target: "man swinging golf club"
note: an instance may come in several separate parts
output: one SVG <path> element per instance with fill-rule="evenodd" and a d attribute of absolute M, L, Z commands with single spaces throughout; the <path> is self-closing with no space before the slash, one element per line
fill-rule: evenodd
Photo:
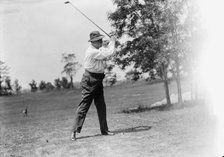
<path fill-rule="evenodd" d="M 94 100 L 95 105 L 97 110 L 100 126 L 100 130 L 102 135 L 114 135 L 114 133 L 110 132 L 108 128 L 106 116 L 106 106 L 104 98 L 103 88 L 103 84 L 102 82 L 104 78 L 104 71 L 106 63 L 106 59 L 111 56 L 115 53 L 115 38 L 112 36 L 109 43 L 107 47 L 102 47 L 103 41 L 103 37 L 105 36 L 101 35 L 98 31 L 94 31 L 90 33 L 90 37 L 89 42 L 91 43 L 90 45 L 86 51 L 84 61 L 84 67 L 85 71 L 83 75 L 81 83 L 82 87 L 82 97 L 81 102 L 80 102 L 76 111 L 75 117 L 75 121 L 72 129 L 71 140 L 76 140 L 76 133 L 80 133 L 87 113 L 92 102 Z"/>

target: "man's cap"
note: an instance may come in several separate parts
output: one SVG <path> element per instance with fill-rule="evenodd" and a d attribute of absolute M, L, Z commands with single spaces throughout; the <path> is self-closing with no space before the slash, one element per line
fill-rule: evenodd
<path fill-rule="evenodd" d="M 97 41 L 105 37 L 103 36 L 105 35 L 100 34 L 99 31 L 94 31 L 90 33 L 90 37 L 89 42 Z"/>

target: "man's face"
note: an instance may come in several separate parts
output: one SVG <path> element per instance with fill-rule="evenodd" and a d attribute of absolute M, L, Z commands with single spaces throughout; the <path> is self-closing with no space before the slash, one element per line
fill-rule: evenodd
<path fill-rule="evenodd" d="M 101 46 L 102 48 L 103 40 L 102 39 L 95 41 L 91 42 L 91 43 L 95 48 L 99 49 Z"/>

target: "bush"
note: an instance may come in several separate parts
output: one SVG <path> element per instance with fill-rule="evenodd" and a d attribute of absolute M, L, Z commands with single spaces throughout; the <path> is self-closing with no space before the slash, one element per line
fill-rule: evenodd
<path fill-rule="evenodd" d="M 42 90 L 46 89 L 46 82 L 45 81 L 41 81 L 39 85 L 39 89 Z"/>
<path fill-rule="evenodd" d="M 130 70 L 130 71 L 126 73 L 125 78 L 128 80 L 132 80 L 130 81 L 134 82 L 140 79 L 140 77 L 141 73 L 135 69 L 136 70 Z"/>
<path fill-rule="evenodd" d="M 106 85 L 112 86 L 117 82 L 117 78 L 116 73 L 107 73 L 105 77 L 105 81 Z"/>
<path fill-rule="evenodd" d="M 54 80 L 54 84 L 57 89 L 60 89 L 62 85 L 62 80 L 61 82 L 60 78 Z"/>
<path fill-rule="evenodd" d="M 10 77 L 6 77 L 4 81 L 4 84 L 1 88 L 1 89 L 0 93 L 1 91 L 0 95 L 6 96 L 11 95 L 12 95 L 13 90 L 12 89 L 11 81 Z"/>
<path fill-rule="evenodd" d="M 14 82 L 13 87 L 14 85 L 14 90 L 16 93 L 16 94 L 20 93 L 20 92 L 22 88 L 19 84 L 18 80 L 17 78 Z"/>
<path fill-rule="evenodd" d="M 29 82 L 29 84 L 31 88 L 31 92 L 36 92 L 38 88 L 37 89 L 37 84 L 35 80 L 32 80 L 30 84 Z"/>
<path fill-rule="evenodd" d="M 62 86 L 64 89 L 69 89 L 70 88 L 70 84 L 67 79 L 66 77 L 62 77 L 62 82 L 61 80 Z"/>
<path fill-rule="evenodd" d="M 46 90 L 49 91 L 53 90 L 55 88 L 52 84 L 51 82 L 47 82 L 46 85 Z"/>

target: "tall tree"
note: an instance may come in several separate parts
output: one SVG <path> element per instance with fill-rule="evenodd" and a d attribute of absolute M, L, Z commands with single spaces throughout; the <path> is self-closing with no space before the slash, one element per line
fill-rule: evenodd
<path fill-rule="evenodd" d="M 108 17 L 112 24 L 119 39 L 120 38 L 126 35 L 128 37 L 128 41 L 120 45 L 120 53 L 117 54 L 115 61 L 123 68 L 132 64 L 134 64 L 134 68 L 140 68 L 143 73 L 155 74 L 151 72 L 156 70 L 156 74 L 161 77 L 164 81 L 167 104 L 170 104 L 168 82 L 168 73 L 172 72 L 177 84 L 178 98 L 179 103 L 183 104 L 181 85 L 180 79 L 184 64 L 188 57 L 192 59 L 192 55 L 189 55 L 190 44 L 193 34 L 192 30 L 195 30 L 195 27 L 192 27 L 193 20 L 197 19 L 197 15 L 191 12 L 192 10 L 192 0 L 187 1 L 185 0 L 144 0 L 115 0 L 113 1 L 117 8 L 113 13 L 109 13 Z M 187 20 L 191 25 L 191 27 L 186 27 Z"/>
<path fill-rule="evenodd" d="M 63 53 L 62 56 L 62 62 L 65 63 L 62 73 L 66 73 L 67 75 L 70 79 L 70 86 L 71 88 L 75 87 L 73 85 L 73 78 L 77 71 L 81 66 L 81 64 L 79 64 L 79 63 L 76 59 L 76 58 L 75 54 L 69 54 Z"/>
<path fill-rule="evenodd" d="M 188 52 L 186 56 L 186 60 L 184 62 L 184 70 L 188 72 L 190 74 L 191 82 L 191 93 L 192 99 L 196 98 L 197 100 L 197 70 L 200 53 L 200 51 L 208 38 L 207 33 L 208 33 L 202 24 L 202 20 L 199 10 L 198 12 L 198 7 L 196 1 L 192 0 L 189 0 L 185 2 L 187 12 L 186 17 L 184 23 L 184 27 L 187 34 L 184 50 Z"/>
<path fill-rule="evenodd" d="M 185 12 L 184 6 L 185 0 L 177 0 L 173 1 L 166 1 L 166 6 L 165 4 L 164 10 L 166 14 L 164 14 L 164 18 L 166 18 L 166 33 L 168 38 L 166 46 L 169 52 L 167 53 L 169 61 L 169 65 L 171 68 L 171 70 L 176 81 L 178 94 L 178 103 L 183 104 L 182 92 L 181 87 L 180 76 L 181 68 L 180 70 L 181 64 L 181 60 L 184 59 L 185 55 L 184 56 L 185 51 L 183 50 L 182 46 L 185 41 L 185 38 L 186 34 L 185 29 L 183 26 L 183 21 L 182 23 L 183 16 Z"/>
<path fill-rule="evenodd" d="M 171 104 L 170 100 L 168 84 L 167 70 L 169 63 L 168 51 L 167 46 L 168 38 L 166 30 L 167 29 L 166 20 L 164 16 L 165 12 L 164 8 L 166 4 L 164 0 L 146 0 L 142 1 L 138 0 L 115 0 L 113 1 L 117 8 L 113 13 L 109 13 L 108 17 L 112 24 L 115 29 L 118 39 L 124 36 L 128 36 L 128 41 L 120 45 L 120 51 L 117 55 L 115 61 L 120 65 L 122 69 L 130 65 L 134 65 L 134 68 L 142 69 L 141 70 L 142 73 L 147 73 L 151 74 L 152 69 L 157 71 L 157 75 L 161 77 L 164 81 L 167 103 L 169 105 Z"/>
<path fill-rule="evenodd" d="M 195 1 L 191 0 L 185 1 L 187 0 L 177 0 L 173 1 L 167 1 L 166 14 L 167 23 L 168 27 L 167 34 L 169 34 L 169 38 L 168 47 L 170 50 L 169 59 L 171 60 L 170 65 L 170 69 L 176 81 L 178 94 L 178 100 L 179 104 L 183 104 L 182 92 L 181 87 L 181 83 L 180 79 L 181 77 L 181 73 L 189 69 L 191 76 L 196 66 L 198 49 L 194 49 L 200 45 L 196 37 L 196 35 L 198 39 L 198 32 L 201 32 L 202 28 L 199 23 L 200 23 L 200 15 L 196 8 L 195 9 L 196 5 Z"/>

